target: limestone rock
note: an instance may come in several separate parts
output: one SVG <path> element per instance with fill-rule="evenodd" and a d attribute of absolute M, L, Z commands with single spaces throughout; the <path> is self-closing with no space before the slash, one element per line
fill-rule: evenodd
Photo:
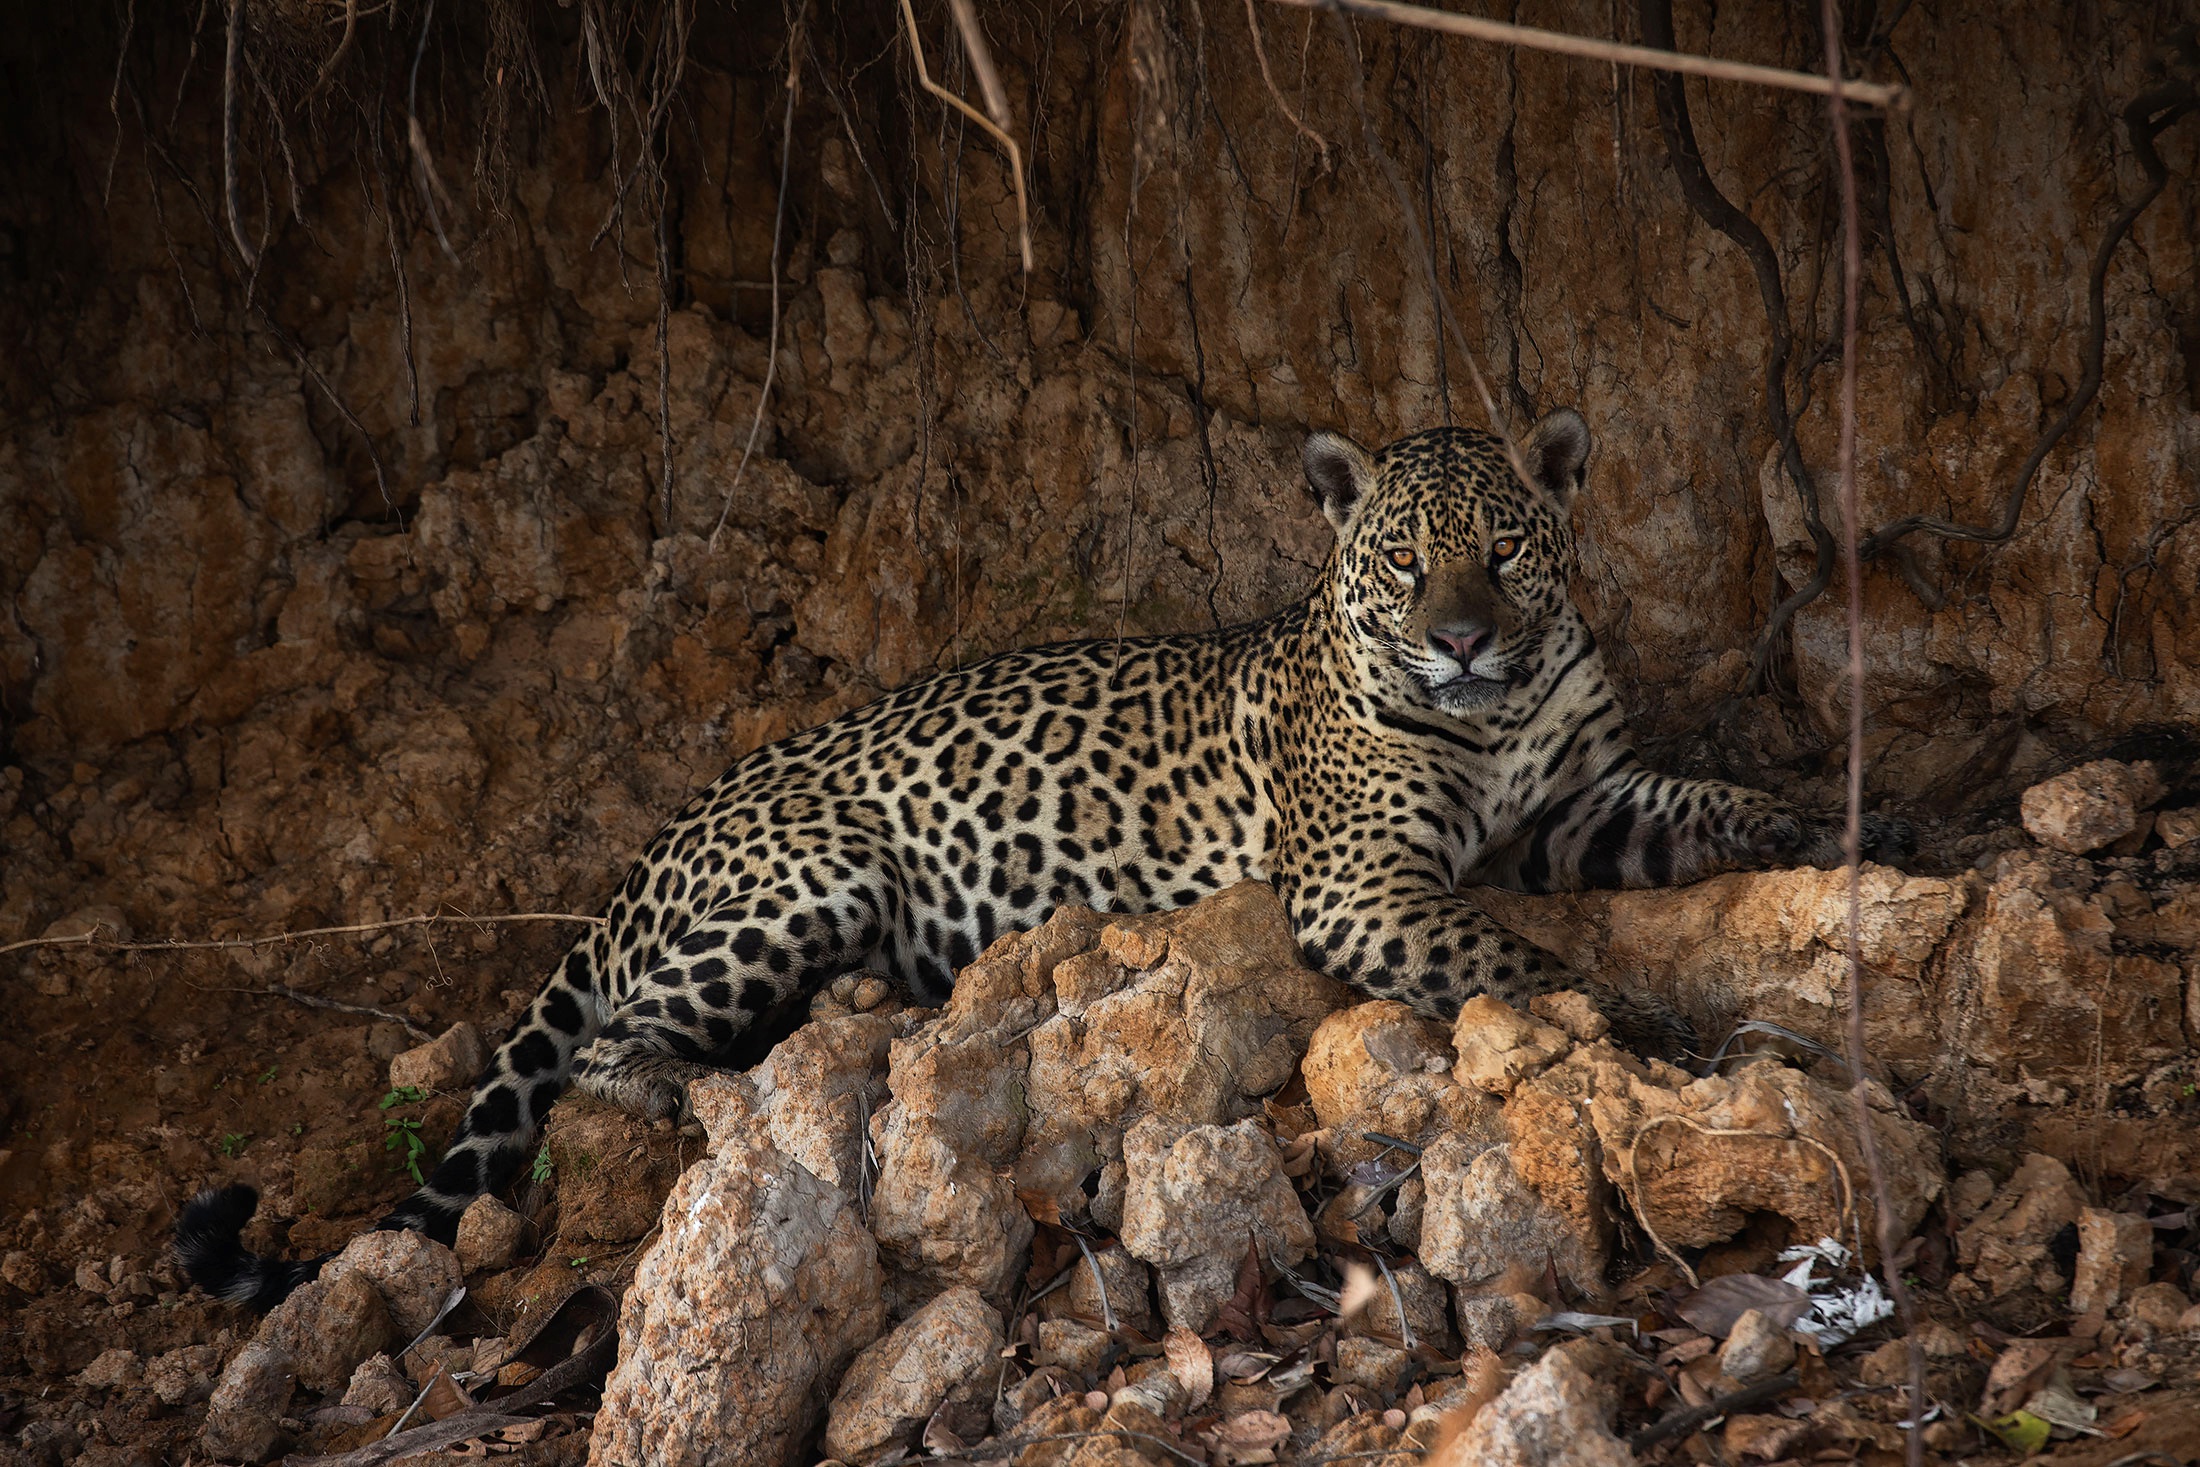
<path fill-rule="evenodd" d="M 1096 1380 L 1113 1362 L 1120 1351 L 1111 1337 L 1101 1330 L 1075 1320 L 1058 1318 L 1041 1320 L 1038 1326 L 1034 1364 L 1043 1367 L 1057 1367 L 1067 1372 L 1081 1384 Z"/>
<path fill-rule="evenodd" d="M 2173 1333 L 2180 1329 L 2180 1322 L 2192 1305 L 2187 1296 L 2173 1282 L 2144 1283 L 2133 1290 L 2125 1302 L 2125 1312 L 2133 1322 L 2157 1334 Z"/>
<path fill-rule="evenodd" d="M 1612 1387 L 1594 1378 L 1564 1350 L 1552 1349 L 1513 1379 L 1504 1392 L 1481 1409 L 1467 1429 L 1429 1459 L 1431 1467 L 1631 1467 L 1636 1458 L 1609 1427 L 1618 1402 Z"/>
<path fill-rule="evenodd" d="M 1017 1186 L 1046 1197 L 1067 1220 L 1089 1219 L 1103 1231 L 1120 1231 L 1124 1208 L 1123 1131 L 1132 1118 L 1149 1114 L 1181 1127 L 1229 1124 L 1259 1111 L 1259 1100 L 1289 1081 L 1319 1023 L 1355 999 L 1351 991 L 1304 965 L 1281 904 L 1266 883 L 1244 882 L 1179 911 L 1108 920 L 1090 948 L 1058 962 L 1051 971 L 1056 1012 L 1028 1034 L 1030 1124 L 1017 1165 Z M 1097 1168 L 1096 1194 L 1088 1198 L 1083 1182 Z"/>
<path fill-rule="evenodd" d="M 221 1461 L 257 1463 L 269 1458 L 282 1434 L 281 1419 L 297 1384 L 289 1356 L 270 1345 L 255 1341 L 246 1344 L 230 1361 L 212 1395 L 200 1436 L 200 1445 L 209 1457 Z"/>
<path fill-rule="evenodd" d="M 1471 997 L 1462 1008 L 1454 1026 L 1453 1043 L 1459 1057 L 1454 1073 L 1460 1083 L 1494 1095 L 1508 1095 L 1520 1080 L 1537 1073 L 1568 1051 L 1572 1043 L 1563 1029 L 1522 1014 L 1488 994 Z"/>
<path fill-rule="evenodd" d="M 342 1405 L 364 1407 L 379 1416 L 403 1411 L 414 1399 L 418 1389 L 387 1354 L 377 1354 L 362 1362 L 355 1370 L 342 1397 Z"/>
<path fill-rule="evenodd" d="M 1121 1247 L 1093 1245 L 1089 1260 L 1081 1258 L 1068 1283 L 1037 1302 L 1036 1309 L 1042 1319 L 1073 1318 L 1096 1324 L 1103 1323 L 1112 1315 L 1117 1327 L 1132 1329 L 1153 1338 L 1162 1333 L 1156 1321 L 1151 1300 L 1151 1273 L 1147 1266 Z M 1105 1309 L 1102 1300 L 1102 1284 L 1105 1288 Z"/>
<path fill-rule="evenodd" d="M 1444 1027 L 1393 1000 L 1364 1003 L 1333 1013 L 1315 1028 L 1301 1066 L 1311 1106 L 1327 1135 L 1321 1153 L 1332 1179 L 1343 1180 L 1355 1166 L 1376 1156 L 1381 1145 L 1364 1140 L 1364 1132 L 1377 1132 L 1424 1145 L 1442 1130 L 1499 1139 L 1497 1104 L 1481 1092 L 1464 1087 L 1451 1077 L 1454 1058 Z"/>
<path fill-rule="evenodd" d="M 1397 1346 L 1359 1336 L 1348 1336 L 1337 1341 L 1332 1378 L 1337 1385 L 1356 1386 L 1386 1401 L 1395 1393 L 1413 1359 L 1407 1351 Z"/>
<path fill-rule="evenodd" d="M 1366 1307 L 1343 1324 L 1345 1333 L 1375 1335 L 1419 1346 L 1427 1346 L 1446 1356 L 1457 1354 L 1457 1340 L 1451 1323 L 1448 1290 L 1422 1264 L 1408 1258 L 1390 1265 L 1387 1279 L 1378 1276 L 1378 1287 Z M 1400 1320 L 1399 1302 L 1404 1302 L 1404 1317 Z"/>
<path fill-rule="evenodd" d="M 487 1054 L 480 1035 L 474 1024 L 462 1021 L 450 1027 L 437 1039 L 401 1053 L 390 1061 L 389 1082 L 392 1089 L 415 1088 L 425 1093 L 461 1090 L 468 1087 L 482 1069 Z"/>
<path fill-rule="evenodd" d="M 372 1284 L 387 1307 L 389 1321 L 397 1334 L 408 1340 L 425 1330 L 461 1281 L 461 1268 L 453 1251 L 420 1233 L 407 1230 L 374 1231 L 356 1235 L 337 1257 L 325 1265 L 316 1283 L 330 1289 L 348 1274 L 356 1271 Z"/>
<path fill-rule="evenodd" d="M 104 1390 L 126 1390 L 137 1386 L 144 1378 L 144 1365 L 136 1353 L 126 1348 L 117 1347 L 103 1351 L 77 1377 L 87 1387 Z"/>
<path fill-rule="evenodd" d="M 1867 1256 L 1876 1252 L 1873 1197 L 1854 1180 L 1869 1175 L 1855 1137 L 1851 1097 L 1843 1090 L 1777 1062 L 1757 1061 L 1726 1074 L 1669 1085 L 1622 1062 L 1595 1065 L 1594 1095 L 1586 1104 L 1601 1144 L 1606 1179 L 1628 1196 L 1637 1215 L 1671 1248 L 1703 1246 L 1735 1235 L 1753 1212 L 1770 1211 L 1788 1219 L 1799 1238 L 1848 1237 L 1851 1217 L 1860 1212 Z M 1937 1135 L 1905 1115 L 1883 1088 L 1866 1081 L 1870 1115 L 1889 1183 L 1894 1237 L 1907 1237 L 1944 1186 Z"/>
<path fill-rule="evenodd" d="M 1748 1309 L 1736 1319 L 1718 1353 L 1718 1363 L 1722 1373 L 1745 1385 L 1771 1378 L 1788 1369 L 1796 1357 L 1796 1348 L 1786 1329 L 1767 1318 L 1760 1310 Z"/>
<path fill-rule="evenodd" d="M 2054 1294 L 2066 1283 L 2049 1257 L 2049 1241 L 2064 1228 L 2075 1224 L 2088 1203 L 2066 1165 L 2053 1157 L 2035 1153 L 2026 1156 L 2016 1171 L 1970 1225 L 1957 1233 L 1957 1263 L 1992 1297 L 2029 1285 Z"/>
<path fill-rule="evenodd" d="M 499 1270 L 509 1266 L 517 1255 L 528 1227 L 526 1220 L 493 1195 L 484 1193 L 473 1200 L 460 1217 L 453 1250 L 464 1273 Z"/>
<path fill-rule="evenodd" d="M 1584 1234 L 1518 1175 L 1509 1143 L 1482 1146 L 1448 1134 L 1424 1151 L 1421 1161 L 1427 1193 L 1421 1228 L 1420 1259 L 1431 1273 L 1467 1290 L 1493 1281 L 1520 1260 L 1550 1258 L 1560 1274 L 1577 1289 L 1601 1296 L 1605 1292 L 1604 1273 L 1609 1260 L 1608 1244 L 1593 1231 Z"/>
<path fill-rule="evenodd" d="M 391 1311 L 369 1275 L 356 1266 L 338 1271 L 333 1266 L 322 1276 L 299 1287 L 265 1316 L 255 1338 L 288 1356 L 299 1383 L 309 1390 L 324 1393 L 342 1389 L 360 1363 L 389 1345 L 392 1331 Z"/>
<path fill-rule="evenodd" d="M 1135 1123 L 1123 1140 L 1128 1178 L 1121 1241 L 1130 1254 L 1156 1266 L 1164 1317 L 1169 1324 L 1205 1333 L 1233 1291 L 1236 1268 L 1251 1240 L 1265 1256 L 1296 1265 L 1312 1251 L 1316 1237 L 1296 1193 L 1283 1172 L 1273 1140 L 1254 1122 L 1181 1128 L 1154 1114 Z"/>
<path fill-rule="evenodd" d="M 2146 1216 L 2088 1207 L 2081 1209 L 2078 1220 L 2079 1249 L 2070 1294 L 2070 1307 L 2075 1314 L 2103 1316 L 2149 1280 L 2154 1250 L 2154 1232 Z"/>
<path fill-rule="evenodd" d="M 2200 839 L 2200 805 L 2158 812 L 2154 830 L 2168 848 L 2179 849 Z"/>
<path fill-rule="evenodd" d="M 215 1374 L 221 1363 L 219 1349 L 212 1344 L 180 1347 L 157 1356 L 146 1362 L 143 1380 L 144 1388 L 164 1405 L 175 1406 L 190 1404 L 207 1397 L 213 1387 Z"/>
<path fill-rule="evenodd" d="M 880 1169 L 871 1218 L 901 1297 L 916 1300 L 961 1282 L 1003 1301 L 1021 1269 L 1033 1208 L 1102 1231 L 1124 1233 L 1127 1182 L 1123 1129 L 1142 1114 L 1184 1127 L 1227 1124 L 1257 1113 L 1260 1099 L 1289 1080 L 1317 1023 L 1348 999 L 1348 991 L 1302 965 L 1279 902 L 1264 884 L 1243 883 L 1186 909 L 1111 920 L 1081 908 L 1065 907 L 1032 933 L 1005 936 L 960 975 L 946 1009 L 892 1046 L 889 1076 L 893 1099 L 872 1121 Z"/>
<path fill-rule="evenodd" d="M 2161 798 L 2164 790 L 2152 764 L 2098 760 L 2075 768 L 2025 789 L 2019 806 L 2025 830 L 2043 844 L 2072 855 L 2084 855 L 2133 831 L 2138 813 Z"/>
<path fill-rule="evenodd" d="M 896 1449 L 913 1447 L 927 1420 L 958 1390 L 982 1392 L 989 1407 L 993 1384 L 999 1373 L 1003 1331 L 1001 1315 L 966 1285 L 946 1291 L 856 1356 L 830 1405 L 824 1439 L 825 1454 L 850 1463 L 868 1463 Z"/>
<path fill-rule="evenodd" d="M 885 1329 L 884 1279 L 874 1243 L 847 1197 L 753 1134 L 730 1135 L 679 1179 L 664 1209 L 664 1232 L 644 1256 L 622 1307 L 620 1358 L 606 1385 L 591 1444 L 591 1467 L 695 1467 L 728 1460 L 773 1467 L 793 1463 L 813 1431 L 826 1389 L 853 1356 Z"/>
<path fill-rule="evenodd" d="M 637 1241 L 655 1227 L 665 1198 L 684 1163 L 677 1134 L 653 1130 L 649 1123 L 580 1093 L 562 1096 L 547 1118 L 543 1140 L 550 1153 L 558 1203 L 556 1245 L 578 1255 L 599 1246 Z"/>

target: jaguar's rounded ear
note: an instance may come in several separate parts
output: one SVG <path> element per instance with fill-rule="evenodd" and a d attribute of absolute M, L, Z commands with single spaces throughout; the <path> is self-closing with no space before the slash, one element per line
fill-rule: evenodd
<path fill-rule="evenodd" d="M 1562 510 L 1568 509 L 1584 483 L 1586 462 L 1593 444 L 1587 424 L 1579 412 L 1570 407 L 1555 410 L 1538 421 L 1520 447 L 1525 467 L 1539 488 Z"/>
<path fill-rule="evenodd" d="M 1375 469 L 1371 457 L 1350 439 L 1327 431 L 1311 433 L 1302 449 L 1302 464 L 1310 491 L 1341 539 L 1355 511 L 1375 483 Z"/>

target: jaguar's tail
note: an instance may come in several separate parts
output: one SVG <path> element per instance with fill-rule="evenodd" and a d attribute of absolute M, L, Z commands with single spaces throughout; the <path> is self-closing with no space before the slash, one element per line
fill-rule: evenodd
<path fill-rule="evenodd" d="M 257 1208 L 258 1192 L 247 1184 L 200 1191 L 184 1207 L 175 1226 L 172 1242 L 173 1255 L 189 1279 L 214 1297 L 266 1313 L 298 1287 L 316 1277 L 331 1254 L 300 1261 L 273 1259 L 251 1253 L 242 1246 L 241 1235 Z"/>

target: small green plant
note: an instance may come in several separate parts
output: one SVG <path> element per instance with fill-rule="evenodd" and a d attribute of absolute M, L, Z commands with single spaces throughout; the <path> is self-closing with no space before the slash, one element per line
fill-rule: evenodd
<path fill-rule="evenodd" d="M 302 1136 L 304 1128 L 302 1121 L 294 1122 L 290 1130 L 290 1134 L 294 1137 Z"/>
<path fill-rule="evenodd" d="M 219 1150 L 224 1157 L 234 1158 L 242 1154 L 248 1144 L 249 1136 L 245 1133 L 225 1133 L 219 1144 Z"/>
<path fill-rule="evenodd" d="M 380 1109 L 386 1111 L 398 1106 L 418 1103 L 426 1098 L 425 1094 L 419 1087 L 407 1085 L 393 1088 L 384 1095 L 378 1103 Z"/>
<path fill-rule="evenodd" d="M 547 1183 L 552 1177 L 554 1170 L 554 1164 L 548 1144 L 544 1142 L 533 1161 L 531 1172 L 531 1179 L 537 1183 Z"/>
<path fill-rule="evenodd" d="M 272 1065 L 258 1078 L 258 1085 L 265 1086 L 269 1084 L 276 1078 L 278 1066 Z"/>
<path fill-rule="evenodd" d="M 424 1183 L 425 1179 L 420 1166 L 420 1158 L 425 1154 L 426 1146 L 418 1134 L 421 1122 L 417 1119 L 390 1117 L 384 1123 L 386 1127 L 385 1150 L 397 1154 L 392 1170 L 400 1170 L 409 1174 L 416 1183 Z"/>
<path fill-rule="evenodd" d="M 590 1256 L 585 1254 L 569 1258 L 569 1267 L 577 1270 L 587 1266 L 590 1261 Z"/>

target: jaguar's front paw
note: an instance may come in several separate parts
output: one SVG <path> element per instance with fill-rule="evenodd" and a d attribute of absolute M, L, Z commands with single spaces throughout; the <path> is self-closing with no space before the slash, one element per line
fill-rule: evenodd
<path fill-rule="evenodd" d="M 1839 815 L 1809 815 L 1799 821 L 1798 840 L 1787 858 L 1791 863 L 1829 869 L 1847 864 L 1846 819 Z M 1865 861 L 1900 868 L 1915 853 L 1917 845 L 1916 828 L 1906 819 L 1872 813 L 1863 814 L 1859 830 L 1861 856 Z"/>

